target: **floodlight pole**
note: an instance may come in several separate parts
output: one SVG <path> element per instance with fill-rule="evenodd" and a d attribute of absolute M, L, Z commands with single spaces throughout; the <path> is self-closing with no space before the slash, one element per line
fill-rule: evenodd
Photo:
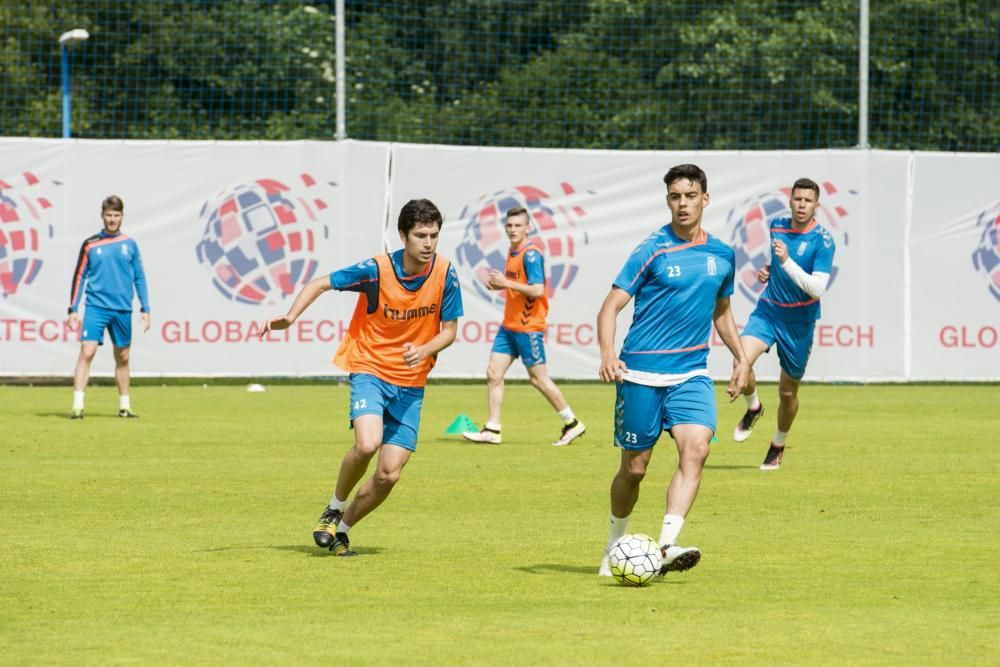
<path fill-rule="evenodd" d="M 71 106 L 70 77 L 70 68 L 69 51 L 67 46 L 64 43 L 61 47 L 62 94 L 62 138 L 71 138 L 70 112 Z"/>
<path fill-rule="evenodd" d="M 89 39 L 89 33 L 84 29 L 78 28 L 66 32 L 61 35 L 58 41 L 60 45 L 61 53 L 62 102 L 62 138 L 71 138 L 71 96 L 69 47 Z"/>
<path fill-rule="evenodd" d="M 335 0 L 335 23 L 336 27 L 335 46 L 336 124 L 335 137 L 337 141 L 347 139 L 346 124 L 346 95 L 345 32 L 345 5 L 344 0 Z"/>
<path fill-rule="evenodd" d="M 858 129 L 858 147 L 863 149 L 869 147 L 869 48 L 870 44 L 869 37 L 869 0 L 860 0 L 859 33 L 859 97 L 858 112 L 859 116 Z"/>

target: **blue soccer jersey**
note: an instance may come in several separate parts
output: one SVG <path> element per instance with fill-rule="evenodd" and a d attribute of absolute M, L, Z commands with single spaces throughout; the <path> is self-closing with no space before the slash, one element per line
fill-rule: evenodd
<path fill-rule="evenodd" d="M 149 305 L 147 284 L 138 246 L 134 240 L 122 233 L 110 235 L 103 231 L 85 240 L 81 247 L 71 285 L 71 298 L 69 312 L 77 312 L 85 295 L 87 305 L 117 311 L 132 311 L 133 299 L 138 296 L 142 312 L 149 312 Z"/>
<path fill-rule="evenodd" d="M 670 225 L 666 225 L 646 238 L 632 253 L 614 282 L 614 286 L 625 291 L 634 298 L 634 313 L 632 323 L 619 356 L 628 369 L 661 374 L 681 374 L 706 368 L 712 322 L 717 299 L 731 296 L 734 289 L 734 252 L 729 246 L 702 230 L 695 241 L 687 241 L 675 235 Z"/>
<path fill-rule="evenodd" d="M 361 292 L 366 294 L 371 305 L 378 297 L 379 270 L 374 259 L 369 259 L 330 273 L 329 277 L 332 288 L 336 290 Z M 456 320 L 464 314 L 461 292 L 457 274 L 454 264 L 450 264 L 442 299 L 441 321 L 449 321 Z M 410 290 L 419 289 L 430 274 L 430 270 L 418 275 L 407 275 L 403 269 L 403 250 L 399 249 L 389 255 L 396 275 L 403 286 Z"/>
<path fill-rule="evenodd" d="M 781 240 L 786 244 L 789 258 L 807 273 L 832 273 L 835 248 L 834 240 L 828 231 L 814 220 L 802 230 L 793 230 L 791 218 L 780 218 L 772 221 L 770 225 L 771 240 Z M 809 322 L 820 318 L 820 300 L 812 297 L 794 283 L 774 255 L 772 249 L 769 281 L 759 299 L 757 309 L 771 317 L 788 322 Z"/>

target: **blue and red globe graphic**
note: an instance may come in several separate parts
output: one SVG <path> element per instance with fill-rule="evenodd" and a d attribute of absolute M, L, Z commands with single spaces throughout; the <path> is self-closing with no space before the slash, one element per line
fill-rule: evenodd
<path fill-rule="evenodd" d="M 755 303 L 765 286 L 756 279 L 760 269 L 771 262 L 770 224 L 774 219 L 791 218 L 789 204 L 791 187 L 772 191 L 747 199 L 728 213 L 726 223 L 730 233 L 730 244 L 735 250 L 735 283 L 740 292 L 750 301 Z M 831 182 L 820 183 L 821 192 L 820 204 L 815 213 L 816 221 L 830 232 L 838 249 L 844 247 L 849 243 L 844 221 L 849 217 L 847 197 L 858 195 L 854 190 L 841 191 Z M 835 264 L 831 272 L 829 286 L 833 285 L 839 270 Z"/>
<path fill-rule="evenodd" d="M 977 229 L 982 226 L 982 232 L 977 247 L 972 256 L 974 266 L 976 270 L 983 273 L 988 279 L 988 288 L 992 296 L 1000 302 L 1000 201 L 978 214 L 976 225 Z"/>
<path fill-rule="evenodd" d="M 53 225 L 43 220 L 53 205 L 51 198 L 46 196 L 43 181 L 33 172 L 25 172 L 16 178 L 0 179 L 0 288 L 5 298 L 16 293 L 20 286 L 32 284 L 43 266 L 41 252 L 44 240 L 54 236 Z M 48 183 L 57 186 L 62 185 L 57 180 Z"/>
<path fill-rule="evenodd" d="M 587 213 L 579 204 L 579 195 L 571 184 L 563 182 L 553 194 L 534 185 L 522 185 L 483 196 L 464 207 L 460 215 L 460 221 L 464 226 L 463 237 L 455 252 L 456 264 L 463 277 L 463 285 L 471 285 L 479 296 L 490 303 L 502 306 L 505 300 L 505 290 L 493 291 L 486 289 L 485 282 L 490 270 L 504 271 L 510 244 L 504 226 L 507 211 L 516 207 L 524 207 L 528 211 L 531 227 L 528 238 L 540 241 L 544 249 L 547 296 L 552 299 L 559 291 L 568 289 L 573 283 L 579 270 L 576 255 L 580 248 L 588 243 L 588 238 L 580 223 Z"/>
<path fill-rule="evenodd" d="M 270 304 L 293 295 L 297 288 L 310 280 L 316 272 L 317 262 L 313 257 L 319 235 L 328 236 L 328 227 L 320 221 L 329 204 L 316 194 L 318 183 L 310 174 L 301 174 L 295 189 L 276 179 L 263 178 L 225 190 L 203 204 L 199 216 L 205 223 L 203 237 L 196 249 L 198 260 L 210 269 L 213 285 L 227 298 L 236 302 L 253 305 Z"/>

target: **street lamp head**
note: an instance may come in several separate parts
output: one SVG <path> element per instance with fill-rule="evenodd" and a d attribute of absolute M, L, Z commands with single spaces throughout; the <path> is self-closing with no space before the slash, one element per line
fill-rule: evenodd
<path fill-rule="evenodd" d="M 86 29 L 76 28 L 62 34 L 58 40 L 60 45 L 65 46 L 71 46 L 89 39 L 90 35 Z"/>

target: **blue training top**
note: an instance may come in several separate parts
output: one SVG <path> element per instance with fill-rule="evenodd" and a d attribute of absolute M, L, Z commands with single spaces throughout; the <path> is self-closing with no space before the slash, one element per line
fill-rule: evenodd
<path fill-rule="evenodd" d="M 78 312 L 84 294 L 87 305 L 120 311 L 132 311 L 133 294 L 138 295 L 142 312 L 149 312 L 148 290 L 138 245 L 133 239 L 121 233 L 111 235 L 103 231 L 86 239 L 82 244 L 72 281 L 69 313 Z"/>
<path fill-rule="evenodd" d="M 677 236 L 668 224 L 647 237 L 632 253 L 613 283 L 634 298 L 634 317 L 619 356 L 628 369 L 663 374 L 679 374 L 707 368 L 709 340 L 717 299 L 731 296 L 734 289 L 735 260 L 732 248 L 702 230 L 695 241 L 687 241 Z"/>
<path fill-rule="evenodd" d="M 789 257 L 807 273 L 832 273 L 835 248 L 834 240 L 828 231 L 814 220 L 802 230 L 794 230 L 791 218 L 778 218 L 770 222 L 770 238 L 782 240 L 786 244 Z M 820 300 L 812 297 L 794 283 L 774 256 L 772 247 L 770 274 L 768 282 L 758 301 L 757 310 L 775 319 L 792 322 L 812 322 L 820 317 Z"/>

